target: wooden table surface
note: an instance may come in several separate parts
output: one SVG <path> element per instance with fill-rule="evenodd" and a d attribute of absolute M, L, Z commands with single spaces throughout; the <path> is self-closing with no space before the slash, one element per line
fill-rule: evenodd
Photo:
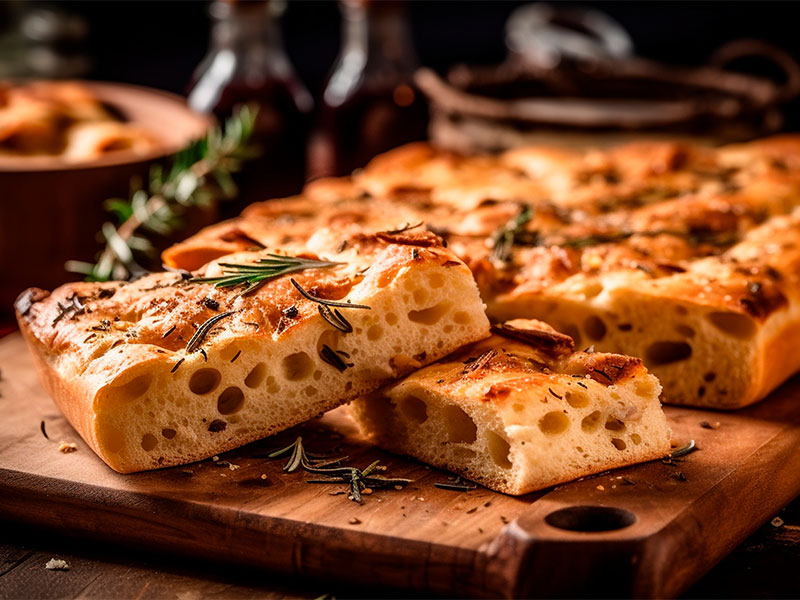
<path fill-rule="evenodd" d="M 364 588 L 344 588 L 319 581 L 282 578 L 273 574 L 137 551 L 57 536 L 49 532 L 11 526 L 0 533 L 0 599 L 30 598 L 174 598 L 180 600 L 215 598 L 253 599 L 258 598 L 318 598 L 323 596 L 372 598 L 377 597 L 402 598 L 414 595 L 400 590 L 377 590 L 372 582 L 365 582 Z M 800 498 L 777 515 L 784 523 L 779 526 L 767 523 L 696 584 L 685 594 L 685 598 L 800 598 Z M 60 558 L 70 563 L 69 571 L 46 570 L 45 565 L 50 558 Z"/>
<path fill-rule="evenodd" d="M 176 598 L 180 600 L 207 598 L 316 598 L 327 595 L 339 597 L 412 597 L 418 593 L 375 588 L 379 582 L 366 581 L 360 589 L 327 582 L 285 577 L 261 571 L 134 550 L 128 548 L 68 537 L 49 531 L 3 522 L 0 526 L 0 599 L 11 598 Z M 684 594 L 688 598 L 730 597 L 753 598 L 800 597 L 800 497 L 762 527 Z M 44 565 L 52 558 L 64 559 L 70 566 L 68 571 L 47 570 Z"/>

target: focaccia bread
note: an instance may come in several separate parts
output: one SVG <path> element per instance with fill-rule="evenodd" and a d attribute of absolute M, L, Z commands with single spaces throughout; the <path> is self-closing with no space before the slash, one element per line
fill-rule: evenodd
<path fill-rule="evenodd" d="M 200 234 L 164 254 L 167 264 L 184 268 L 200 255 L 230 251 L 231 244 L 266 243 L 285 229 L 280 223 L 291 222 L 292 239 L 308 239 L 318 226 L 365 227 L 373 222 L 418 223 L 444 237 L 451 248 L 471 269 L 494 322 L 520 317 L 541 319 L 572 336 L 580 348 L 594 343 L 597 350 L 637 355 L 663 383 L 665 402 L 733 409 L 758 401 L 800 367 L 796 354 L 788 351 L 799 325 L 796 306 L 798 253 L 795 210 L 800 204 L 800 136 L 782 136 L 744 144 L 713 148 L 666 142 L 636 143 L 601 151 L 534 147 L 517 149 L 498 156 L 461 156 L 422 144 L 404 146 L 380 156 L 350 179 L 318 180 L 306 189 L 300 200 L 267 202 L 252 206 L 238 220 Z M 297 209 L 301 205 L 318 207 L 314 212 Z"/>
<path fill-rule="evenodd" d="M 440 361 L 351 404 L 350 411 L 364 433 L 379 446 L 452 471 L 495 490 L 510 494 L 522 494 L 602 471 L 666 456 L 670 450 L 670 430 L 659 402 L 661 387 L 655 377 L 647 372 L 639 359 L 614 354 L 575 352 L 572 339 L 534 320 L 516 320 L 494 327 L 494 336 L 470 345 Z"/>
<path fill-rule="evenodd" d="M 325 247 L 322 240 L 331 237 L 318 232 L 315 249 L 295 247 L 232 254 L 194 274 L 169 272 L 149 275 L 131 283 L 73 283 L 49 293 L 35 288 L 24 292 L 16 303 L 20 327 L 32 351 L 44 386 L 85 441 L 115 470 L 126 473 L 199 460 L 277 432 L 322 413 L 443 356 L 466 342 L 488 336 L 489 326 L 471 272 L 431 233 L 361 234 L 347 238 L 346 248 Z M 278 263 L 282 273 L 253 288 L 221 276 L 251 275 Z"/>

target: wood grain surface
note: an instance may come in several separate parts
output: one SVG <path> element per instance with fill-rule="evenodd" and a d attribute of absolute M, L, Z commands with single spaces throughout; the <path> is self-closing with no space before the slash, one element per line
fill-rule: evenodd
<path fill-rule="evenodd" d="M 382 453 L 360 441 L 342 412 L 335 412 L 299 428 L 223 455 L 221 459 L 239 466 L 234 471 L 210 461 L 154 472 L 123 476 L 112 472 L 84 445 L 40 388 L 21 338 L 15 333 L 0 342 L 0 401 L 5 408 L 0 425 L 0 512 L 6 519 L 141 548 L 339 582 L 388 586 L 464 596 L 559 596 L 576 594 L 663 597 L 678 595 L 800 492 L 800 414 L 798 381 L 787 384 L 763 404 L 738 413 L 718 413 L 681 408 L 667 409 L 678 442 L 695 439 L 700 450 L 670 464 L 657 461 L 600 475 L 515 499 L 480 488 L 463 494 L 433 487 L 449 475 L 410 460 Z M 347 453 L 349 465 L 364 466 L 379 457 L 389 469 L 386 474 L 415 480 L 405 491 L 378 490 L 359 505 L 346 500 L 344 485 L 309 485 L 307 473 L 283 474 L 282 463 L 253 456 L 292 441 L 300 433 L 313 451 Z M 66 455 L 57 451 L 59 440 L 76 442 L 78 451 Z M 628 524 L 612 531 L 571 531 L 553 525 L 588 529 Z M 50 441 L 40 433 L 43 419 Z"/>

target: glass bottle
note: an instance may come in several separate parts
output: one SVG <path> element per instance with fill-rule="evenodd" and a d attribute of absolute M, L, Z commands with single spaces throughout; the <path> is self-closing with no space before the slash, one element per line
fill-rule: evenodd
<path fill-rule="evenodd" d="M 427 138 L 427 106 L 412 82 L 417 63 L 403 2 L 395 0 L 339 0 L 343 19 L 342 47 L 324 90 L 318 124 L 309 146 L 309 173 L 311 177 L 345 175 L 366 164 L 373 156 L 404 143 Z"/>
<path fill-rule="evenodd" d="M 237 105 L 254 102 L 260 105 L 253 137 L 262 151 L 259 157 L 247 163 L 238 178 L 240 185 L 240 199 L 233 205 L 228 205 L 225 212 L 235 213 L 247 202 L 292 194 L 300 191 L 305 179 L 305 151 L 313 105 L 311 96 L 295 73 L 284 49 L 279 20 L 286 3 L 270 0 L 255 1 L 218 0 L 212 3 L 209 10 L 214 21 L 210 51 L 195 71 L 188 98 L 189 105 L 197 111 L 215 115 L 221 121 L 230 115 Z"/>

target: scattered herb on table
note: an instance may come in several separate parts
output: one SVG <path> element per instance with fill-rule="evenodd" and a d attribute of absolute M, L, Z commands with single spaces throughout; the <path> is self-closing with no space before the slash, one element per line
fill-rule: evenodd
<path fill-rule="evenodd" d="M 672 459 L 684 456 L 689 454 L 698 449 L 694 440 L 690 440 L 686 445 L 671 452 L 668 458 Z"/>
<path fill-rule="evenodd" d="M 460 492 L 466 492 L 477 489 L 477 486 L 469 482 L 464 480 L 459 476 L 450 481 L 434 483 L 434 487 L 445 490 Z"/>
<path fill-rule="evenodd" d="M 373 489 L 386 488 L 401 489 L 412 481 L 408 479 L 383 477 L 374 472 L 380 470 L 386 470 L 376 460 L 362 470 L 354 467 L 335 466 L 348 457 L 332 458 L 327 458 L 321 455 L 308 453 L 303 446 L 302 437 L 298 437 L 292 444 L 267 454 L 267 458 L 275 459 L 289 456 L 289 459 L 283 469 L 288 474 L 301 468 L 308 472 L 326 476 L 325 479 L 307 480 L 313 484 L 330 484 L 345 483 L 349 485 L 348 499 L 360 504 L 363 500 L 362 495 L 372 493 Z"/>

